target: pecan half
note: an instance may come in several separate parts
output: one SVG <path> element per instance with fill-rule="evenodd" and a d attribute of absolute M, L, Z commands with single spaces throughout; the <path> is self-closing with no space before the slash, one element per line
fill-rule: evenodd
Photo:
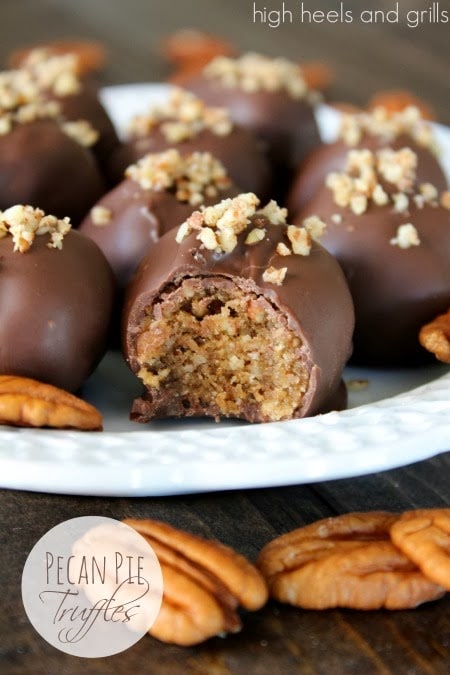
<path fill-rule="evenodd" d="M 258 570 L 241 555 L 217 541 L 206 540 L 158 521 L 126 519 L 125 523 L 135 529 L 150 543 L 158 558 L 162 570 L 164 583 L 163 600 L 161 610 L 149 633 L 161 641 L 187 646 L 197 644 L 214 636 L 231 632 L 237 632 L 242 628 L 238 610 L 239 605 L 248 610 L 256 610 L 263 606 L 267 599 L 267 587 Z"/>
<path fill-rule="evenodd" d="M 83 400 L 55 386 L 24 377 L 8 375 L 0 375 L 0 424 L 27 427 L 47 427 L 98 431 L 102 429 L 102 415 L 95 407 Z"/>
<path fill-rule="evenodd" d="M 421 345 L 426 349 L 435 355 L 437 359 L 445 363 L 450 363 L 450 309 L 445 313 L 438 316 L 432 321 L 422 327 L 419 333 L 419 340 Z"/>
<path fill-rule="evenodd" d="M 271 597 L 283 602 L 309 609 L 320 609 L 343 607 L 366 610 L 384 607 L 388 609 L 401 609 L 414 607 L 426 601 L 437 599 L 445 593 L 444 589 L 426 579 L 416 566 L 390 542 L 390 528 L 397 519 L 398 515 L 384 512 L 366 513 L 351 513 L 339 517 L 325 519 L 286 534 L 272 541 L 261 551 L 257 564 L 267 580 Z"/>
<path fill-rule="evenodd" d="M 391 537 L 396 546 L 416 564 L 427 578 L 450 591 L 450 509 L 429 509 L 405 512 L 391 527 Z"/>

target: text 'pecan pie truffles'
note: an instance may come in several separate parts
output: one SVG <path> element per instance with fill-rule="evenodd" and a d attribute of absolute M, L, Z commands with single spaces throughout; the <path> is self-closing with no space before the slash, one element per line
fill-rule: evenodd
<path fill-rule="evenodd" d="M 148 252 L 128 290 L 123 323 L 124 354 L 131 369 L 144 382 L 145 394 L 134 402 L 131 417 L 143 422 L 159 417 L 205 416 L 241 418 L 255 423 L 296 418 L 325 411 L 340 387 L 342 369 L 350 353 L 353 327 L 353 307 L 347 285 L 339 265 L 313 238 L 321 233 L 321 222 L 314 218 L 300 228 L 286 224 L 286 211 L 273 202 L 258 211 L 259 199 L 250 192 L 195 212 L 177 229 L 169 232 Z"/>
<path fill-rule="evenodd" d="M 258 54 L 248 53 L 237 59 L 218 57 L 212 60 L 203 70 L 200 75 L 185 82 L 184 86 L 192 91 L 208 104 L 222 106 L 228 109 L 233 120 L 257 134 L 267 145 L 269 156 L 278 181 L 277 191 L 283 195 L 286 191 L 286 181 L 291 173 L 310 150 L 321 142 L 315 119 L 313 106 L 317 97 L 317 92 L 309 90 L 299 65 L 281 58 L 273 59 Z"/>
<path fill-rule="evenodd" d="M 231 178 L 244 192 L 251 191 L 255 193 L 263 200 L 270 198 L 271 174 L 269 164 L 261 143 L 250 131 L 235 124 L 226 109 L 210 107 L 191 93 L 179 88 L 174 88 L 167 102 L 150 110 L 148 114 L 142 114 L 133 118 L 128 129 L 128 140 L 113 155 L 111 161 L 111 172 L 114 179 L 120 180 L 126 167 L 147 154 L 175 148 L 184 155 L 196 152 L 208 152 L 223 164 Z"/>
<path fill-rule="evenodd" d="M 430 182 L 441 191 L 447 187 L 447 180 L 439 161 L 439 148 L 431 125 L 421 117 L 420 111 L 415 107 L 409 107 L 403 110 L 392 112 L 382 107 L 378 107 L 372 111 L 344 114 L 341 121 L 338 138 L 335 142 L 324 144 L 313 150 L 300 166 L 290 188 L 287 200 L 287 207 L 291 213 L 296 213 L 308 203 L 322 186 L 328 174 L 333 171 L 345 171 L 348 152 L 352 149 L 368 149 L 374 152 L 384 147 L 390 147 L 396 151 L 409 146 L 416 154 L 418 159 L 417 170 L 417 182 Z"/>
<path fill-rule="evenodd" d="M 29 377 L 71 391 L 77 390 L 91 373 L 104 353 L 106 343 L 113 297 L 113 278 L 109 265 L 95 243 L 71 228 L 68 218 L 61 220 L 29 206 L 16 205 L 0 213 L 0 373 Z"/>
<path fill-rule="evenodd" d="M 148 249 L 167 231 L 183 222 L 201 204 L 212 204 L 224 198 L 238 194 L 239 190 L 232 184 L 223 166 L 208 153 L 194 153 L 183 158 L 177 150 L 173 149 L 165 152 L 147 155 L 135 164 L 127 168 L 125 180 L 102 198 L 91 210 L 79 229 L 97 243 L 110 263 L 120 289 L 125 287 L 138 264 Z"/>
<path fill-rule="evenodd" d="M 300 225 L 306 217 L 317 216 L 328 225 L 320 242 L 339 260 L 347 278 L 355 305 L 356 323 L 354 339 L 354 361 L 362 364 L 398 366 L 413 365 L 427 360 L 429 356 L 419 343 L 419 332 L 422 326 L 450 307 L 450 193 L 438 191 L 432 183 L 418 183 L 416 178 L 417 156 L 409 147 L 398 151 L 386 148 L 373 153 L 369 150 L 354 150 L 349 153 L 346 171 L 328 174 L 325 185 L 305 209 L 293 219 Z"/>

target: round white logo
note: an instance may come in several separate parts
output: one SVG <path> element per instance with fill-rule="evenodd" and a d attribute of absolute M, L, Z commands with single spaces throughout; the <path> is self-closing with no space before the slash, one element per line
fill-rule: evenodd
<path fill-rule="evenodd" d="M 149 543 L 131 527 L 119 521 L 105 517 L 87 516 L 64 521 L 50 530 L 35 544 L 26 561 L 22 577 L 22 599 L 29 620 L 40 635 L 48 642 L 60 650 L 75 656 L 93 658 L 113 655 L 129 648 L 144 636 L 157 617 L 162 602 L 163 582 L 161 570 L 157 557 Z"/>

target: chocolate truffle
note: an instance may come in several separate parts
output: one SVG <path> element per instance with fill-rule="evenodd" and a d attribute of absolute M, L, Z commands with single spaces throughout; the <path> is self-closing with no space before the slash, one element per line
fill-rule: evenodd
<path fill-rule="evenodd" d="M 29 206 L 15 205 L 0 214 L 0 258 L 0 372 L 4 374 L 19 375 L 36 379 L 75 392 L 91 373 L 104 353 L 113 298 L 113 278 L 109 265 L 95 243 L 71 228 L 68 219 L 59 220 Z"/>
<path fill-rule="evenodd" d="M 317 216 L 328 225 L 320 241 L 339 261 L 346 275 L 355 305 L 356 322 L 353 359 L 356 363 L 373 366 L 411 366 L 428 360 L 427 352 L 418 343 L 419 328 L 450 306 L 450 196 L 448 192 L 440 193 L 432 183 L 416 183 L 417 156 L 409 147 L 396 152 L 385 148 L 374 153 L 369 150 L 353 150 L 348 154 L 346 171 L 329 174 L 325 185 L 307 207 L 292 219 L 300 225 L 306 217 Z"/>
<path fill-rule="evenodd" d="M 259 199 L 249 192 L 193 213 L 180 227 L 167 233 L 149 251 L 128 289 L 123 321 L 124 355 L 131 369 L 143 382 L 146 392 L 133 403 L 131 418 L 143 422 L 160 417 L 210 416 L 216 419 L 228 417 L 260 422 L 297 418 L 322 412 L 341 388 L 341 372 L 350 353 L 353 327 L 353 305 L 342 271 L 332 256 L 312 238 L 320 233 L 321 222 L 313 218 L 302 228 L 286 225 L 286 211 L 273 202 L 258 211 Z"/>
<path fill-rule="evenodd" d="M 250 131 L 234 123 L 225 109 L 207 107 L 202 101 L 192 94 L 179 88 L 174 88 L 166 104 L 152 109 L 149 113 L 137 116 L 131 122 L 128 130 L 129 140 L 112 155 L 111 162 L 111 174 L 113 181 L 122 178 L 125 168 L 146 154 L 158 152 L 174 147 L 186 155 L 195 152 L 208 152 L 223 164 L 234 183 L 240 187 L 243 192 L 253 191 L 263 200 L 269 199 L 271 190 L 271 173 L 269 164 L 260 142 Z"/>
<path fill-rule="evenodd" d="M 0 208 L 4 209 L 18 203 L 32 204 L 60 217 L 69 216 L 76 226 L 104 191 L 104 183 L 95 160 L 87 145 L 96 137 L 89 125 L 74 123 L 67 124 L 52 114 L 53 106 L 46 104 L 20 106 L 14 113 L 7 113 L 0 117 Z"/>
<path fill-rule="evenodd" d="M 223 166 L 208 153 L 194 153 L 184 157 L 177 150 L 173 149 L 160 153 L 147 155 L 127 169 L 125 180 L 101 198 L 86 217 L 80 227 L 80 231 L 95 241 L 99 246 L 110 263 L 120 289 L 124 288 L 144 254 L 164 233 L 183 222 L 201 203 L 212 204 L 223 198 L 236 195 L 239 191 L 231 182 Z"/>
<path fill-rule="evenodd" d="M 251 130 L 266 143 L 268 153 L 277 181 L 276 191 L 273 196 L 281 197 L 285 194 L 292 171 L 296 169 L 307 153 L 321 142 L 315 118 L 313 105 L 317 98 L 317 92 L 309 91 L 299 65 L 290 62 L 281 58 L 272 59 L 258 54 L 248 53 L 237 59 L 218 57 L 210 62 L 199 75 L 184 83 L 185 88 L 192 91 L 208 104 L 226 107 L 235 122 Z"/>
<path fill-rule="evenodd" d="M 288 193 L 287 206 L 290 213 L 295 213 L 304 208 L 322 186 L 328 173 L 345 170 L 346 161 L 349 150 L 366 148 L 373 151 L 387 146 L 399 151 L 402 147 L 410 147 L 418 155 L 417 177 L 420 182 L 430 182 L 442 191 L 447 187 L 447 180 L 438 158 L 439 151 L 431 125 L 421 117 L 420 111 L 413 106 L 400 111 L 391 112 L 381 106 L 370 112 L 361 112 L 343 115 L 337 140 L 332 143 L 324 144 L 313 150 L 300 165 Z"/>
<path fill-rule="evenodd" d="M 30 52 L 20 70 L 11 72 L 20 73 L 23 80 L 27 82 L 25 91 L 35 99 L 56 101 L 59 105 L 63 116 L 68 120 L 75 122 L 82 120 L 89 122 L 99 135 L 93 146 L 93 150 L 102 168 L 106 167 L 108 159 L 111 153 L 119 144 L 119 140 L 113 124 L 99 99 L 97 89 L 90 81 L 81 78 L 79 74 L 79 61 L 76 54 L 68 53 L 61 55 L 55 55 L 51 50 L 37 49 Z"/>

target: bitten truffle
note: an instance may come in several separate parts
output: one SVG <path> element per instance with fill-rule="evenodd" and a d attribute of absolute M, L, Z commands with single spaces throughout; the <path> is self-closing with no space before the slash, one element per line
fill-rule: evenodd
<path fill-rule="evenodd" d="M 249 53 L 235 59 L 220 56 L 214 59 L 196 76 L 184 83 L 185 88 L 193 92 L 208 104 L 227 108 L 233 120 L 252 131 L 265 142 L 277 182 L 276 191 L 272 196 L 280 197 L 285 195 L 291 175 L 308 152 L 321 143 L 314 113 L 314 104 L 317 99 L 317 92 L 309 90 L 299 65 L 281 58 L 274 59 L 257 54 Z"/>
<path fill-rule="evenodd" d="M 367 150 L 353 150 L 348 153 L 346 171 L 329 173 L 326 183 L 307 207 L 292 219 L 301 225 L 306 217 L 317 216 L 327 224 L 321 242 L 339 261 L 346 275 L 355 305 L 356 322 L 353 359 L 356 363 L 374 366 L 412 366 L 428 360 L 429 356 L 419 343 L 419 329 L 450 306 L 450 192 L 440 192 L 433 184 L 417 182 L 418 157 L 409 147 L 396 151 L 386 148 L 374 152 Z"/>
<path fill-rule="evenodd" d="M 223 166 L 208 153 L 193 153 L 184 157 L 176 150 L 172 149 L 161 153 L 149 154 L 127 168 L 125 180 L 107 194 L 92 208 L 80 227 L 80 231 L 97 243 L 110 263 L 120 289 L 124 289 L 138 264 L 148 249 L 167 231 L 183 222 L 201 204 L 212 204 L 223 198 L 236 195 L 239 191 L 231 182 Z"/>
<path fill-rule="evenodd" d="M 128 128 L 128 140 L 112 155 L 110 170 L 113 181 L 122 180 L 125 168 L 146 154 L 159 152 L 172 148 L 178 149 L 181 154 L 188 155 L 194 152 L 208 152 L 223 164 L 234 183 L 245 192 L 250 191 L 255 192 L 262 200 L 269 199 L 271 188 L 271 173 L 269 164 L 260 142 L 250 131 L 234 123 L 225 109 L 208 107 L 199 99 L 191 93 L 174 87 L 166 104 L 153 108 L 146 114 L 138 115 L 132 119 Z"/>
<path fill-rule="evenodd" d="M 29 377 L 74 392 L 81 386 L 94 369 L 105 351 L 113 298 L 113 277 L 109 265 L 95 243 L 72 229 L 67 218 L 60 220 L 30 206 L 16 205 L 0 213 L 0 373 Z"/>
<path fill-rule="evenodd" d="M 300 228 L 286 224 L 286 211 L 273 202 L 258 211 L 259 199 L 249 192 L 195 212 L 180 227 L 165 234 L 148 253 L 128 289 L 123 322 L 123 342 L 125 358 L 131 369 L 143 382 L 146 392 L 133 403 L 131 418 L 143 422 L 160 417 L 210 416 L 218 420 L 223 417 L 239 418 L 252 422 L 264 422 L 297 418 L 324 411 L 341 386 L 341 372 L 350 353 L 353 327 L 353 307 L 349 291 L 340 267 L 331 255 L 313 239 L 323 230 L 320 221 L 313 219 Z"/>
<path fill-rule="evenodd" d="M 304 208 L 322 186 L 328 173 L 345 170 L 348 152 L 352 149 L 361 149 L 366 148 L 374 152 L 384 147 L 390 147 L 396 151 L 409 146 L 418 156 L 417 176 L 418 182 L 430 182 L 440 190 L 446 189 L 447 180 L 439 161 L 439 149 L 431 125 L 423 119 L 419 110 L 412 106 L 403 110 L 392 112 L 380 106 L 369 112 L 360 112 L 352 114 L 344 114 L 341 121 L 338 138 L 335 142 L 324 144 L 313 150 L 299 166 L 288 193 L 287 204 L 290 213 L 295 213 Z"/>

